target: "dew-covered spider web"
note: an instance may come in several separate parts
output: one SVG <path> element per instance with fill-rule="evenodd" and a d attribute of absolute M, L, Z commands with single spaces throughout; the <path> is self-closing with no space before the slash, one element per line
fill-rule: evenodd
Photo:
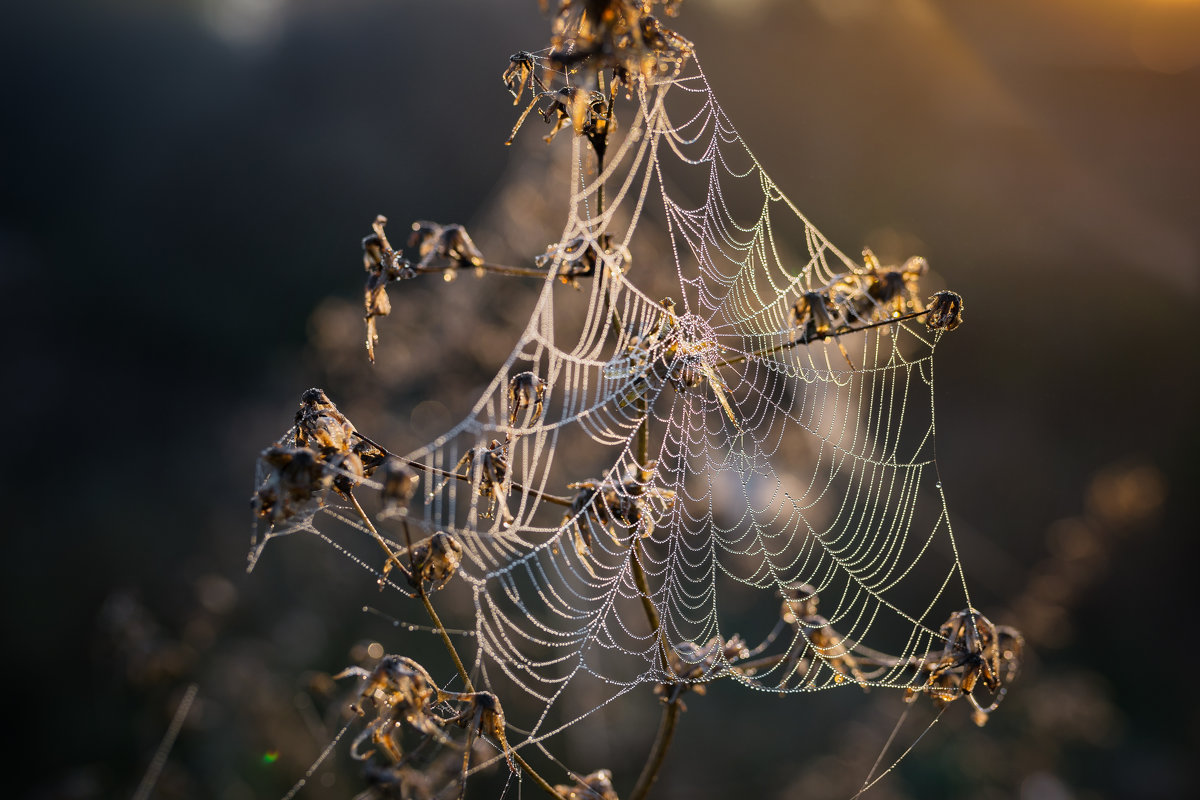
<path fill-rule="evenodd" d="M 639 83 L 622 103 L 602 171 L 584 137 L 565 132 L 550 146 L 571 148 L 572 191 L 560 237 L 540 261 L 547 271 L 534 312 L 468 417 L 415 452 L 397 454 L 417 467 L 421 485 L 405 516 L 378 516 L 378 530 L 395 552 L 436 531 L 451 532 L 462 545 L 462 563 L 448 585 L 469 592 L 475 616 L 464 660 L 482 685 L 529 696 L 540 711 L 508 737 L 513 749 L 541 743 L 641 685 L 683 686 L 726 679 L 752 690 L 797 693 L 837 686 L 914 687 L 924 680 L 912 666 L 944 644 L 938 627 L 954 612 L 970 606 L 935 464 L 933 404 L 935 332 L 901 306 L 873 308 L 866 293 L 852 315 L 850 288 L 869 269 L 828 242 L 768 176 L 722 110 L 693 58 L 677 75 Z M 330 492 L 321 503 L 260 536 L 252 561 L 272 538 L 299 530 L 319 534 L 379 577 L 383 560 L 357 510 Z M 798 313 L 805 298 L 841 285 L 846 293 L 824 309 L 842 325 L 822 326 Z M 664 245 L 649 262 L 639 256 L 639 238 L 650 230 Z M 585 687 L 593 701 L 582 715 L 562 698 Z M 638 287 L 672 273 L 670 298 Z M 378 476 L 355 489 L 368 509 Z M 407 592 L 394 571 L 385 580 Z"/>

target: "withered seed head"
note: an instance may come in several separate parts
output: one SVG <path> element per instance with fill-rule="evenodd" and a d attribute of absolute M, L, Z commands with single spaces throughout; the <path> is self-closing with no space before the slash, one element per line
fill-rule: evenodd
<path fill-rule="evenodd" d="M 281 522 L 296 514 L 298 510 L 330 485 L 331 479 L 320 456 L 310 448 L 275 445 L 264 450 L 260 457 L 261 462 L 271 468 L 271 473 L 263 484 L 256 490 L 251 502 L 256 515 L 275 523 Z"/>
<path fill-rule="evenodd" d="M 401 565 L 406 572 L 411 568 L 409 575 L 409 583 L 415 588 L 420 588 L 425 583 L 429 583 L 427 591 L 437 591 L 444 587 L 458 570 L 461 564 L 463 548 L 461 542 L 451 533 L 438 531 L 433 536 L 415 543 L 411 546 L 411 565 Z"/>
<path fill-rule="evenodd" d="M 443 225 L 429 221 L 417 221 L 412 224 L 412 232 L 408 241 L 408 247 L 417 249 L 421 266 L 428 266 L 436 256 L 448 260 L 452 267 L 483 265 L 485 259 L 463 226 L 458 224 Z"/>
<path fill-rule="evenodd" d="M 310 388 L 301 395 L 301 408 L 296 412 L 295 422 L 297 427 L 296 440 L 300 446 L 310 446 L 323 451 L 345 452 L 350 449 L 355 428 L 320 388 Z"/>
<path fill-rule="evenodd" d="M 438 254 L 460 265 L 480 266 L 485 262 L 484 258 L 463 226 L 455 224 L 444 226 Z"/>
<path fill-rule="evenodd" d="M 836 308 L 829 295 L 828 291 L 811 291 L 803 293 L 793 306 L 792 312 L 793 322 L 799 326 L 810 326 L 813 334 L 822 334 L 827 333 L 834 327 L 833 314 Z"/>
<path fill-rule="evenodd" d="M 519 410 L 533 406 L 533 410 L 529 419 L 523 425 L 532 425 L 540 419 L 543 409 L 543 403 L 547 384 L 535 373 L 531 371 L 526 371 L 513 376 L 509 384 L 509 424 L 515 424 Z"/>
<path fill-rule="evenodd" d="M 378 343 L 377 318 L 387 316 L 391 313 L 391 304 L 386 289 L 388 282 L 415 277 L 417 273 L 410 262 L 401 257 L 400 253 L 392 248 L 384 230 L 387 220 L 383 215 L 378 215 L 373 224 L 373 232 L 362 240 L 364 268 L 368 272 L 364 290 L 364 317 L 367 328 L 366 346 L 370 360 L 374 363 L 374 347 Z"/>
<path fill-rule="evenodd" d="M 934 330 L 943 330 L 952 331 L 960 325 L 963 319 L 964 304 L 961 295 L 951 291 L 945 290 L 937 293 L 930 298 L 926 319 L 927 326 Z"/>

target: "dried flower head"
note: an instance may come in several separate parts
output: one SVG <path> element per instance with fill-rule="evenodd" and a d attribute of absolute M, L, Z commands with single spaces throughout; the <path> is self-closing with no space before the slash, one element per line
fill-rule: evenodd
<path fill-rule="evenodd" d="M 443 699 L 444 695 L 424 667 L 411 659 L 396 655 L 385 655 L 373 670 L 368 671 L 360 667 L 348 668 L 334 677 L 338 679 L 349 677 L 365 678 L 358 701 L 352 708 L 362 717 L 374 710 L 375 716 L 351 745 L 351 756 L 358 760 L 367 760 L 374 754 L 374 750 L 363 752 L 360 747 L 368 740 L 382 747 L 384 752 L 393 764 L 403 761 L 402 738 L 404 725 L 444 743 L 446 740 L 440 728 L 443 722 L 433 711 L 433 705 Z"/>
<path fill-rule="evenodd" d="M 749 650 L 741 636 L 736 633 L 727 641 L 716 635 L 703 647 L 691 641 L 680 642 L 667 651 L 667 662 L 674 680 L 655 686 L 654 693 L 665 701 L 676 701 L 685 692 L 692 691 L 699 695 L 706 694 L 706 680 L 719 673 L 723 664 L 727 665 L 749 656 Z"/>
<path fill-rule="evenodd" d="M 457 475 L 468 478 L 480 496 L 488 498 L 491 502 L 484 515 L 492 517 L 499 508 L 502 527 L 508 527 L 513 520 L 507 505 L 509 463 L 507 450 L 509 442 L 492 439 L 489 444 L 475 447 L 468 450 L 457 463 L 453 471 Z"/>
<path fill-rule="evenodd" d="M 353 443 L 355 428 L 321 389 L 311 388 L 301 395 L 301 406 L 295 416 L 296 434 L 296 443 L 300 446 L 310 446 L 317 450 L 338 453 L 349 451 Z"/>
<path fill-rule="evenodd" d="M 287 520 L 319 496 L 331 483 L 330 475 L 326 471 L 319 455 L 310 448 L 276 445 L 265 449 L 260 456 L 260 463 L 270 469 L 270 473 L 252 497 L 252 506 L 256 515 L 274 524 Z"/>
<path fill-rule="evenodd" d="M 420 258 L 419 267 L 428 267 L 436 257 L 444 259 L 450 269 L 468 266 L 476 267 L 482 265 L 485 259 L 463 226 L 458 224 L 441 225 L 437 223 L 426 221 L 417 221 L 412 224 L 412 232 L 408 241 L 408 247 L 417 249 Z"/>
<path fill-rule="evenodd" d="M 417 274 L 410 263 L 401 257 L 401 253 L 392 247 L 384 230 L 387 220 L 383 215 L 378 215 L 372 225 L 373 232 L 362 240 L 364 266 L 367 276 L 364 292 L 364 316 L 367 327 L 366 346 L 370 360 L 374 362 L 374 348 L 378 341 L 376 318 L 391 314 L 391 304 L 386 289 L 387 284 L 394 281 L 411 278 Z"/>
<path fill-rule="evenodd" d="M 950 290 L 943 290 L 935 294 L 930 298 L 927 310 L 926 323 L 930 329 L 952 331 L 960 325 L 963 319 L 964 304 L 962 296 Z"/>
<path fill-rule="evenodd" d="M 546 87 L 542 80 L 536 75 L 536 65 L 533 55 L 527 51 L 520 51 L 510 56 L 508 67 L 502 75 L 502 80 L 514 98 L 514 105 L 518 104 L 526 86 L 530 88 L 531 93 L 535 94 L 540 91 L 545 91 Z"/>
<path fill-rule="evenodd" d="M 430 537 L 412 544 L 410 551 L 411 556 L 408 560 L 402 550 L 397 557 L 399 567 L 407 577 L 409 584 L 415 589 L 433 592 L 440 590 L 451 580 L 461 565 L 463 550 L 462 544 L 454 534 L 438 531 Z"/>
<path fill-rule="evenodd" d="M 466 759 L 469 759 L 471 736 L 486 735 L 498 742 L 512 772 L 518 772 L 512 757 L 512 751 L 507 742 L 505 717 L 500 701 L 496 695 L 486 690 L 455 695 L 459 699 L 466 700 L 469 705 L 459 714 L 445 720 L 446 724 L 457 723 L 466 727 L 469 732 L 467 754 L 464 759 L 464 775 L 466 771 Z"/>
<path fill-rule="evenodd" d="M 1024 639 L 1016 629 L 1006 626 L 997 626 L 975 609 L 969 608 L 952 614 L 939 631 L 945 642 L 941 651 L 932 651 L 922 660 L 921 669 L 929 674 L 923 686 L 907 689 L 906 698 L 911 702 L 920 691 L 929 694 L 939 708 L 965 696 L 973 708 L 973 719 L 977 725 L 982 726 L 1004 697 L 1008 683 L 1016 677 L 1023 653 Z M 987 706 L 978 699 L 977 689 L 981 686 L 991 694 L 992 700 Z"/>
<path fill-rule="evenodd" d="M 511 426 L 516 423 L 518 415 L 522 410 L 532 408 L 532 411 L 526 412 L 522 425 L 526 427 L 533 425 L 541 418 L 546 390 L 546 382 L 535 373 L 531 371 L 525 371 L 513 376 L 510 380 L 508 396 L 509 400 L 509 422 Z"/>

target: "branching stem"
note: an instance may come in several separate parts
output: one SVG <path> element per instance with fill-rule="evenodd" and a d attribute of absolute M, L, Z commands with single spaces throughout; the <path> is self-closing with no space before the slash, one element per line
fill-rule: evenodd
<path fill-rule="evenodd" d="M 516 277 L 526 277 L 545 278 L 549 273 L 545 270 L 536 268 L 501 265 L 488 263 L 474 264 L 453 262 L 448 264 L 440 265 L 423 265 L 415 264 L 409 266 L 413 271 L 419 274 L 443 273 L 454 269 L 475 270 Z"/>
<path fill-rule="evenodd" d="M 465 666 L 428 596 L 423 582 L 418 582 L 417 590 L 424 607 L 453 661 L 467 693 L 474 694 L 476 690 Z M 537 785 L 557 800 L 566 800 L 538 773 L 529 765 L 514 748 L 510 753 L 516 762 L 534 781 Z M 412 574 L 416 574 L 415 564 L 413 558 L 412 542 L 407 520 L 403 520 L 404 534 L 409 553 Z"/>
<path fill-rule="evenodd" d="M 628 800 L 644 800 L 656 780 L 671 744 L 682 705 L 674 693 L 665 705 L 657 734 L 647 760 Z M 655 607 L 650 598 L 649 588 L 641 562 L 641 545 L 639 539 L 634 538 L 631 548 L 631 571 L 642 601 L 643 607 L 652 631 L 658 631 L 660 663 L 665 673 L 669 673 L 666 635 Z M 638 395 L 637 408 L 641 415 L 641 421 L 635 437 L 636 458 L 640 467 L 647 468 L 649 461 L 649 405 L 645 395 Z"/>
<path fill-rule="evenodd" d="M 599 91 L 603 95 L 607 93 L 607 97 L 604 132 L 602 146 L 598 148 L 593 147 L 597 157 L 597 172 L 599 183 L 597 190 L 597 216 L 603 216 L 605 204 L 605 187 L 603 179 L 605 155 L 613 117 L 613 94 L 606 90 L 605 83 L 604 69 L 602 67 L 597 70 L 597 82 Z"/>
<path fill-rule="evenodd" d="M 420 580 L 417 572 L 410 531 L 406 518 L 402 524 L 410 561 L 410 574 L 414 576 L 418 595 L 424 605 L 425 609 L 451 657 L 467 692 L 474 693 L 475 689 L 468 673 L 456 649 L 429 598 L 424 586 L 424 581 Z"/>
<path fill-rule="evenodd" d="M 753 358 L 780 352 L 800 346 L 837 337 L 909 320 L 926 315 L 930 311 L 926 309 L 854 327 L 844 327 L 807 336 L 785 344 L 772 346 L 748 353 L 744 355 L 718 362 L 714 366 L 718 368 L 743 363 Z"/>
<path fill-rule="evenodd" d="M 655 782 L 673 738 L 674 733 L 681 709 L 680 701 L 676 698 L 666 703 L 656 738 L 647 761 L 630 795 L 628 800 L 644 800 Z"/>
<path fill-rule="evenodd" d="M 631 571 L 640 596 L 644 611 L 652 632 L 659 632 L 660 658 L 662 667 L 666 670 L 668 666 L 665 636 L 657 611 L 650 597 L 649 587 L 641 561 L 642 559 L 640 539 L 631 533 Z M 636 434 L 635 455 L 639 468 L 647 469 L 649 465 L 649 407 L 647 399 L 644 395 L 638 395 L 636 408 L 642 417 Z"/>

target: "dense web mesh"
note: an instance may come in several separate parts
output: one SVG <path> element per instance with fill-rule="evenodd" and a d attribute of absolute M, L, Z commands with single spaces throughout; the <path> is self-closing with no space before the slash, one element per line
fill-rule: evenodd
<path fill-rule="evenodd" d="M 562 709 L 563 695 L 587 685 L 593 711 L 639 685 L 692 685 L 727 677 L 751 689 L 799 693 L 840 685 L 913 687 L 925 680 L 913 666 L 945 643 L 944 620 L 969 604 L 938 478 L 934 452 L 933 355 L 940 332 L 890 309 L 858 309 L 859 330 L 838 334 L 797 316 L 805 298 L 863 275 L 868 268 L 844 256 L 802 215 L 768 176 L 720 108 L 695 58 L 676 75 L 636 84 L 600 172 L 583 136 L 570 137 L 574 186 L 561 236 L 540 261 L 547 271 L 534 314 L 468 417 L 415 452 L 400 455 L 419 468 L 420 488 L 405 516 L 383 514 L 378 529 L 394 551 L 437 531 L 452 532 L 463 548 L 456 580 L 469 587 L 474 609 L 473 670 L 486 686 L 527 694 L 543 711 L 508 742 L 515 748 L 545 740 L 581 718 Z M 356 509 L 332 495 L 258 537 L 252 563 L 270 539 L 300 530 L 319 534 L 379 576 L 381 560 Z M 643 224 L 665 228 L 669 259 L 652 264 L 634 258 Z M 678 276 L 669 300 L 640 290 L 638 277 L 671 269 Z M 583 313 L 560 311 L 565 283 L 576 283 L 587 298 Z M 381 487 L 378 475 L 358 491 Z"/>

